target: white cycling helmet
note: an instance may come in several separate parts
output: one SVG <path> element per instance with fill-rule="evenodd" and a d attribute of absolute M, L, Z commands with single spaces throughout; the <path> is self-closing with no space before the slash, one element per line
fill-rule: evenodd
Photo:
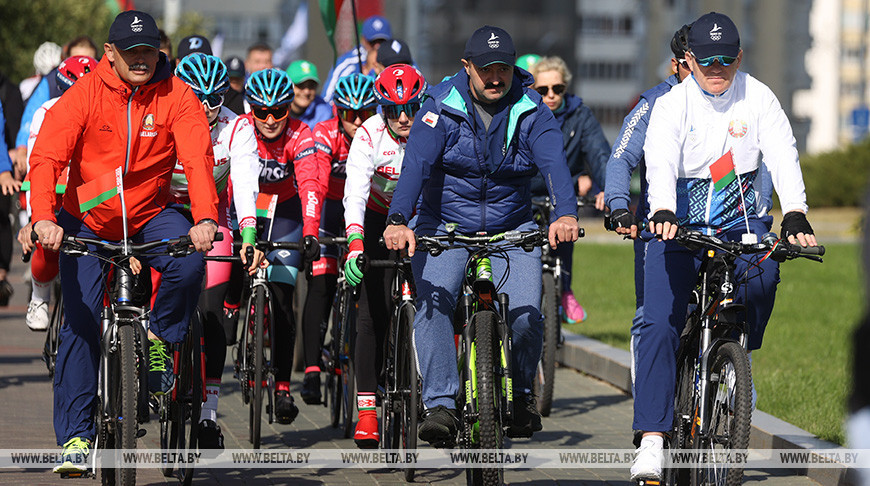
<path fill-rule="evenodd" d="M 40 45 L 35 52 L 34 55 L 33 63 L 37 73 L 41 76 L 45 76 L 53 69 L 59 65 L 61 61 L 62 52 L 62 48 L 55 43 L 48 41 Z"/>

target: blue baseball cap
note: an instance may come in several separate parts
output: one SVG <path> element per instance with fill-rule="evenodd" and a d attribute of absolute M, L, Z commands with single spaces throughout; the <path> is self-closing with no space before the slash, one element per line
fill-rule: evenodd
<path fill-rule="evenodd" d="M 392 38 L 391 26 L 388 20 L 381 16 L 372 16 L 365 20 L 362 27 L 362 34 L 365 39 L 370 42 L 377 40 L 388 40 Z"/>
<path fill-rule="evenodd" d="M 160 34 L 154 19 L 148 13 L 132 10 L 122 12 L 117 15 L 111 26 L 109 31 L 108 42 L 115 45 L 122 50 L 127 50 L 137 46 L 146 45 L 158 50 L 160 45 Z"/>
<path fill-rule="evenodd" d="M 692 24 L 688 36 L 688 45 L 695 59 L 702 59 L 714 56 L 738 57 L 740 49 L 740 40 L 738 31 L 736 26 L 728 16 L 713 11 L 702 16 Z"/>
<path fill-rule="evenodd" d="M 463 58 L 478 66 L 483 67 L 495 63 L 503 63 L 511 66 L 515 65 L 516 59 L 516 53 L 511 36 L 504 30 L 500 28 L 487 25 L 476 30 L 469 39 L 466 44 Z"/>

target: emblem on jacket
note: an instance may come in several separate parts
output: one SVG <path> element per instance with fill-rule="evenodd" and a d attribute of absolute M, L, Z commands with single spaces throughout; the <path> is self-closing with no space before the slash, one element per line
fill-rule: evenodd
<path fill-rule="evenodd" d="M 740 120 L 730 120 L 728 131 L 729 135 L 735 138 L 741 138 L 746 134 L 748 129 L 747 125 L 744 121 Z"/>
<path fill-rule="evenodd" d="M 142 126 L 143 129 L 139 136 L 146 137 L 156 137 L 157 135 L 156 130 L 155 132 L 154 115 L 152 114 L 146 114 L 143 119 Z"/>

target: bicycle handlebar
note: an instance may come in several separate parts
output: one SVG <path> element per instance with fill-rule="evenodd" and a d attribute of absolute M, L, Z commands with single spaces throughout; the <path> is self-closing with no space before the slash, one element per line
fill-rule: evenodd
<path fill-rule="evenodd" d="M 764 233 L 761 242 L 749 244 L 735 241 L 724 241 L 715 237 L 680 227 L 674 240 L 684 246 L 691 249 L 716 248 L 726 252 L 737 254 L 754 254 L 770 252 L 770 258 L 780 262 L 797 258 L 805 258 L 815 261 L 822 262 L 821 256 L 825 254 L 825 246 L 805 247 L 795 245 L 781 239 L 774 233 Z M 662 235 L 654 235 L 658 238 Z"/>

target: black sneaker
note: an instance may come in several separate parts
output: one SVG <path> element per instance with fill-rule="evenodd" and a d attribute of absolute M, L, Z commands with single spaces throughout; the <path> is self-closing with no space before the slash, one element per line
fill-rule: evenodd
<path fill-rule="evenodd" d="M 222 434 L 221 429 L 214 421 L 207 419 L 200 421 L 200 426 L 198 434 L 198 444 L 200 450 L 224 450 L 224 438 Z"/>
<path fill-rule="evenodd" d="M 321 378 L 319 372 L 309 372 L 305 373 L 302 386 L 301 397 L 304 403 L 309 404 L 321 404 L 322 397 L 321 394 Z"/>
<path fill-rule="evenodd" d="M 444 448 L 451 448 L 454 446 L 459 424 L 457 417 L 456 410 L 439 405 L 424 412 L 423 421 L 420 425 L 418 431 L 418 437 L 422 440 L 430 443 L 433 447 Z"/>
<path fill-rule="evenodd" d="M 10 298 L 14 294 L 14 290 L 11 284 L 7 280 L 3 279 L 4 280 L 0 280 L 0 306 L 4 307 L 8 306 Z"/>
<path fill-rule="evenodd" d="M 291 424 L 299 413 L 298 407 L 296 406 L 292 397 L 288 391 L 280 390 L 275 392 L 275 415 L 277 423 L 286 425 Z"/>
<path fill-rule="evenodd" d="M 516 394 L 514 401 L 514 411 L 512 424 L 507 430 L 506 435 L 511 438 L 530 438 L 534 432 L 542 430 L 542 418 L 536 407 L 536 401 L 534 397 L 529 395 Z"/>

